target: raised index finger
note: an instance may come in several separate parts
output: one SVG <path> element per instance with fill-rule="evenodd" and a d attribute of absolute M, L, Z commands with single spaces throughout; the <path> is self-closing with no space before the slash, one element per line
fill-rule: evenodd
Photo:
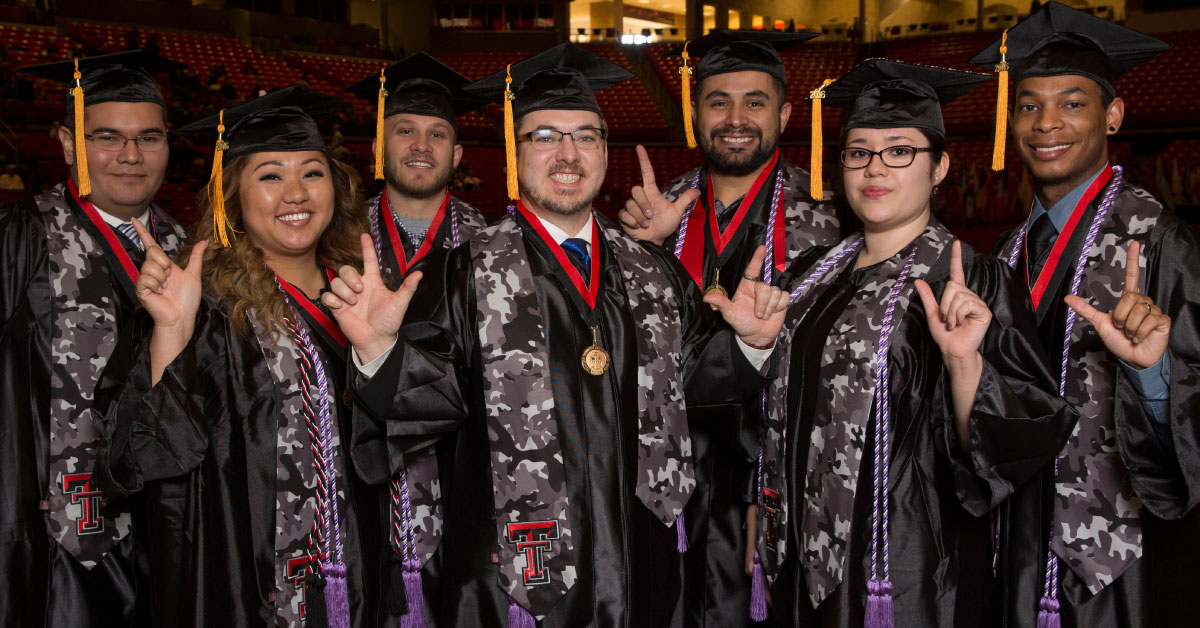
<path fill-rule="evenodd" d="M 156 240 L 150 232 L 141 222 L 141 221 L 135 218 L 132 221 L 135 231 L 143 244 L 147 249 L 152 246 L 158 247 Z"/>
<path fill-rule="evenodd" d="M 963 269 L 961 245 L 961 241 L 956 239 L 952 245 L 952 255 L 951 259 L 950 276 L 951 281 L 965 285 L 965 274 Z"/>
<path fill-rule="evenodd" d="M 1140 264 L 1140 242 L 1135 240 L 1129 244 L 1127 251 L 1125 281 L 1125 286 L 1124 291 L 1128 292 L 1139 293 Z"/>
<path fill-rule="evenodd" d="M 654 170 L 649 158 L 648 153 L 644 147 L 639 144 L 636 148 L 642 176 L 643 187 L 647 195 L 660 195 L 656 182 Z"/>
<path fill-rule="evenodd" d="M 360 237 L 364 270 L 364 276 L 379 273 L 379 263 L 371 236 L 367 233 L 363 233 Z"/>

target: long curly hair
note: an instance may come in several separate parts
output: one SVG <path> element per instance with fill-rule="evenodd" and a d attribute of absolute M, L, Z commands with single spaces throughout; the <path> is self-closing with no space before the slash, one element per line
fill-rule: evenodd
<path fill-rule="evenodd" d="M 247 338 L 253 335 L 248 316 L 252 311 L 257 320 L 268 329 L 274 341 L 286 329 L 284 319 L 293 315 L 291 307 L 277 285 L 274 273 L 266 264 L 262 251 L 245 232 L 240 201 L 240 180 L 250 156 L 239 156 L 223 167 L 223 184 L 225 209 L 229 224 L 236 232 L 227 248 L 212 241 L 214 232 L 214 217 L 207 186 L 198 196 L 198 208 L 201 214 L 190 242 L 178 253 L 179 264 L 186 265 L 192 249 L 199 241 L 207 239 L 210 243 L 203 256 L 202 280 L 205 289 L 227 304 L 236 330 Z M 334 208 L 332 220 L 318 242 L 315 255 L 324 265 L 336 269 L 346 264 L 363 271 L 360 236 L 368 227 L 361 191 L 361 179 L 353 169 L 325 155 L 330 168 L 334 191 Z"/>

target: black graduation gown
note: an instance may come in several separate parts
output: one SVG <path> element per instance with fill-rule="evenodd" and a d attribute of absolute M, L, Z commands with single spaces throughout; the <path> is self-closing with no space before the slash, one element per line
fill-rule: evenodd
<path fill-rule="evenodd" d="M 51 387 L 51 341 L 54 331 L 46 226 L 31 198 L 19 203 L 0 205 L 0 375 L 0 509 L 0 625 L 29 627 L 129 625 L 145 609 L 134 601 L 145 586 L 146 568 L 139 557 L 143 522 L 140 504 L 132 502 L 133 530 L 92 570 L 85 569 L 47 533 L 44 511 L 39 507 L 48 490 Z M 122 329 L 137 305 L 135 296 L 126 292 L 116 279 L 119 268 L 112 268 L 114 299 L 118 329 Z M 135 265 L 141 265 L 145 255 L 118 232 L 118 237 Z M 165 236 L 176 228 L 173 222 L 155 221 L 156 236 Z M 81 221 L 88 225 L 82 211 L 76 211 Z M 115 351 L 109 362 L 120 357 Z"/>
<path fill-rule="evenodd" d="M 226 305 L 207 294 L 201 304 L 191 342 L 167 367 L 159 384 L 151 387 L 148 344 L 153 322 L 143 312 L 135 322 L 139 331 L 128 334 L 132 364 L 109 365 L 97 393 L 113 400 L 103 425 L 104 442 L 95 474 L 106 491 L 143 495 L 149 509 L 149 554 L 154 614 L 151 621 L 154 626 L 275 626 L 275 466 L 280 405 L 266 358 L 256 339 L 237 333 Z M 314 342 L 334 386 L 344 472 L 338 486 L 347 495 L 341 511 L 342 529 L 348 531 L 345 546 L 352 626 L 380 626 L 382 591 L 386 586 L 384 501 L 379 488 L 367 486 L 355 474 L 347 454 L 352 421 L 345 399 L 345 352 L 305 316 Z"/>
<path fill-rule="evenodd" d="M 743 566 L 746 549 L 745 529 L 747 508 L 753 501 L 753 476 L 759 448 L 757 433 L 761 420 L 761 403 L 756 399 L 735 409 L 689 409 L 697 488 L 685 511 L 688 537 L 692 544 L 685 557 L 683 608 L 685 626 L 750 626 L 749 616 L 751 581 Z M 705 288 L 717 281 L 728 293 L 733 295 L 758 246 L 767 243 L 770 207 L 774 178 L 768 180 L 722 254 L 718 256 L 706 223 L 703 280 Z M 840 235 L 835 225 L 809 225 L 811 237 L 821 244 L 834 244 Z M 779 170 L 791 169 L 794 178 L 787 182 L 801 188 L 800 196 L 808 201 L 807 173 L 792 167 L 781 154 Z M 664 191 L 672 199 L 686 190 L 695 174 L 693 170 L 671 182 Z M 729 206 L 719 218 L 721 229 L 725 229 L 745 198 Z M 703 169 L 698 183 L 702 198 L 706 198 L 708 181 Z M 663 243 L 666 250 L 673 251 L 677 238 L 674 234 Z M 774 272 L 772 284 L 779 286 L 782 273 Z"/>
<path fill-rule="evenodd" d="M 892 336 L 889 370 L 891 380 L 890 559 L 895 626 L 998 626 L 999 622 L 992 565 L 992 528 L 988 511 L 1052 458 L 1071 433 L 1076 415 L 1054 394 L 1053 378 L 1040 356 L 1027 298 L 1008 267 L 963 245 L 963 258 L 967 285 L 989 305 L 994 317 L 980 350 L 986 361 L 971 415 L 971 453 L 963 452 L 957 440 L 948 378 L 939 348 L 930 336 L 921 299 L 915 294 Z M 801 515 L 793 515 L 788 532 L 790 549 L 773 588 L 772 625 L 779 626 L 862 627 L 870 568 L 874 416 L 867 425 L 845 560 L 845 578 L 815 610 L 810 601 L 799 561 Z M 787 468 L 791 479 L 786 490 L 792 513 L 800 513 L 815 405 L 824 383 L 819 365 L 825 341 L 838 316 L 869 275 L 870 268 L 855 270 L 850 266 L 818 295 L 793 337 L 788 396 Z M 925 279 L 939 296 L 948 281 L 949 255 L 944 256 Z M 790 270 L 803 273 L 817 257 L 806 256 Z"/>
<path fill-rule="evenodd" d="M 606 244 L 600 243 L 601 285 L 596 304 L 601 343 L 611 354 L 613 364 L 603 377 L 586 375 L 579 366 L 580 356 L 593 339 L 571 283 L 551 253 L 527 224 L 524 229 L 527 254 L 546 329 L 553 392 L 564 461 L 578 581 L 547 615 L 541 626 L 679 626 L 677 607 L 681 589 L 681 559 L 676 549 L 676 531 L 656 520 L 635 495 L 637 459 L 636 430 L 637 423 L 635 323 L 630 316 L 621 273 Z M 356 462 L 365 469 L 367 457 L 383 458 L 381 443 L 386 432 L 391 456 L 436 443 L 445 509 L 443 539 L 437 552 L 442 566 L 440 608 L 428 610 L 441 627 L 505 626 L 509 598 L 499 587 L 493 556 L 497 547 L 489 444 L 484 410 L 474 288 L 469 243 L 430 263 L 411 307 L 401 337 L 379 372 L 356 393 L 378 423 L 360 426 L 355 441 Z M 687 408 L 717 407 L 728 413 L 762 388 L 766 380 L 749 366 L 729 331 L 715 333 L 717 317 L 673 257 L 651 248 L 666 268 L 680 299 Z"/>
<path fill-rule="evenodd" d="M 1143 502 L 1143 556 L 1094 597 L 1080 578 L 1060 560 L 1059 598 L 1063 628 L 1155 627 L 1194 626 L 1200 614 L 1199 578 L 1194 567 L 1200 563 L 1200 513 L 1194 507 L 1200 500 L 1200 384 L 1200 281 L 1195 266 L 1200 250 L 1195 230 L 1165 210 L 1142 243 L 1147 262 L 1143 270 L 1148 296 L 1172 318 L 1170 337 L 1170 430 L 1166 432 L 1147 415 L 1129 379 L 1117 368 L 1115 419 L 1122 458 L 1132 475 L 1134 489 Z M 998 518 L 1006 627 L 1035 625 L 1043 582 L 1054 491 L 1052 468 L 1048 467 L 1004 505 Z M 1036 313 L 1037 328 L 1051 360 L 1060 361 L 1068 307 L 1062 300 L 1069 291 L 1073 264 L 1060 263 Z M 1079 227 L 1060 259 L 1077 260 L 1086 230 Z M 1090 225 L 1101 201 L 1099 194 L 1078 224 Z M 1025 277 L 1025 257 L 1022 252 L 1017 269 L 1019 276 Z M 1002 234 L 997 243 L 1006 243 L 1010 234 Z M 1118 194 L 1114 211 L 1127 193 Z"/>

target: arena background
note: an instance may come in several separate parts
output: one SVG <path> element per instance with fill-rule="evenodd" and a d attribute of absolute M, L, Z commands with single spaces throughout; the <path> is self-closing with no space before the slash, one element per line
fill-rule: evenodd
<path fill-rule="evenodd" d="M 370 177 L 374 105 L 344 92 L 344 87 L 408 53 L 426 50 L 468 77 L 477 78 L 557 42 L 571 40 L 633 71 L 638 78 L 598 95 L 612 132 L 609 171 L 597 207 L 611 214 L 640 180 L 634 144 L 647 144 L 662 184 L 700 162 L 700 154 L 683 147 L 677 58 L 682 42 L 716 28 L 820 31 L 823 37 L 785 52 L 793 114 L 782 140 L 783 151 L 792 162 L 807 167 L 810 152 L 808 92 L 824 79 L 838 77 L 861 59 L 874 56 L 966 69 L 968 58 L 1038 4 L 967 0 L 712 0 L 437 1 L 397 0 L 0 0 L 0 147 L 7 172 L 19 174 L 25 189 L 0 192 L 2 201 L 47 188 L 67 176 L 54 126 L 63 116 L 64 87 L 13 72 L 20 65 L 146 47 L 186 64 L 189 69 L 161 79 L 173 128 L 242 101 L 258 92 L 301 82 L 354 103 L 352 114 L 323 121 L 333 153 L 363 171 L 368 194 L 379 190 Z M 1129 179 L 1153 192 L 1188 222 L 1200 223 L 1200 10 L 1192 0 L 1073 0 L 1065 3 L 1162 38 L 1174 47 L 1119 79 L 1116 89 L 1127 103 L 1126 123 L 1112 143 L 1116 163 L 1126 166 Z M 943 191 L 947 223 L 966 240 L 986 249 L 1001 229 L 1016 222 L 1032 195 L 1030 183 L 1010 149 L 1008 170 L 996 174 L 989 169 L 996 82 L 949 105 L 945 111 L 953 167 Z M 504 181 L 498 105 L 460 119 L 460 137 L 466 152 L 454 183 L 455 193 L 490 215 L 503 211 Z M 186 225 L 194 219 L 195 196 L 210 172 L 211 146 L 173 132 L 170 172 L 158 199 Z M 825 138 L 836 139 L 843 117 L 836 111 L 825 114 Z"/>

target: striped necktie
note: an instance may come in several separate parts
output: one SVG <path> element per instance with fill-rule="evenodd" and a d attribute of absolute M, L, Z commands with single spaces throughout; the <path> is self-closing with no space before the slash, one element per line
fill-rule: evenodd
<path fill-rule="evenodd" d="M 127 223 L 121 223 L 117 226 L 117 230 L 121 233 L 140 250 L 144 250 L 144 248 L 132 222 Z"/>

